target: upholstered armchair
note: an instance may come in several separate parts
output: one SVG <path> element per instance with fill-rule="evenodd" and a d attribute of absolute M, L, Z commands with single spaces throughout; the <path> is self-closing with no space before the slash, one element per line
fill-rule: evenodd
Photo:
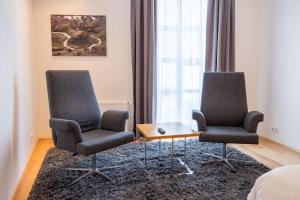
<path fill-rule="evenodd" d="M 75 180 L 74 183 L 90 173 L 95 173 L 111 181 L 109 177 L 99 171 L 96 166 L 96 153 L 103 151 L 134 141 L 134 133 L 125 131 L 125 125 L 128 118 L 128 111 L 123 111 L 113 110 L 107 111 L 101 114 L 94 91 L 91 79 L 88 71 L 71 71 L 55 70 L 53 71 L 47 71 L 46 74 L 50 114 L 49 124 L 52 129 L 52 138 L 54 143 L 57 148 L 75 153 L 73 155 L 80 154 L 86 156 L 92 155 L 92 168 L 88 169 L 75 169 L 73 170 L 88 171 L 84 175 Z"/>
<path fill-rule="evenodd" d="M 200 134 L 199 140 L 203 142 L 223 143 L 223 152 L 222 156 L 207 154 L 219 159 L 215 161 L 223 161 L 228 164 L 232 171 L 236 170 L 230 162 L 230 155 L 227 154 L 227 143 L 254 144 L 258 144 L 259 138 L 256 133 L 259 122 L 262 122 L 264 118 L 263 114 L 257 111 L 248 112 L 246 93 L 245 78 L 244 73 L 218 73 L 209 72 L 204 73 L 201 106 L 201 111 L 192 110 L 192 116 L 194 120 L 196 120 L 198 126 L 198 130 Z"/>

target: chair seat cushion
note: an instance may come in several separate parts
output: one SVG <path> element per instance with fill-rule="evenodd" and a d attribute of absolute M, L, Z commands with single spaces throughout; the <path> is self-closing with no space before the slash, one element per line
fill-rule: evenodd
<path fill-rule="evenodd" d="M 134 141 L 134 134 L 131 132 L 127 132 L 125 131 L 121 132 L 117 132 L 99 129 L 91 131 L 83 133 L 82 134 L 82 142 L 78 143 L 77 146 L 77 153 L 87 156 L 93 154 L 109 149 L 128 143 Z"/>
<path fill-rule="evenodd" d="M 206 131 L 201 133 L 199 137 L 199 140 L 204 142 L 225 143 L 231 143 L 252 144 L 258 144 L 259 139 L 257 134 L 255 133 L 248 133 L 244 128 L 240 127 L 234 127 L 214 126 L 208 126 Z"/>

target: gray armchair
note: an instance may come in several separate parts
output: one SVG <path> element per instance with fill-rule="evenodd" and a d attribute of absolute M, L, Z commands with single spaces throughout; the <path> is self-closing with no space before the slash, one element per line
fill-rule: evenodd
<path fill-rule="evenodd" d="M 259 138 L 256 133 L 259 122 L 263 122 L 264 116 L 262 113 L 256 111 L 248 112 L 247 103 L 245 81 L 244 73 L 218 73 L 208 72 L 204 74 L 202 96 L 201 107 L 201 111 L 193 110 L 192 115 L 193 119 L 197 121 L 198 129 L 200 133 L 199 140 L 203 142 L 223 143 L 223 156 L 208 154 L 219 159 L 215 161 L 223 161 L 229 165 L 232 171 L 236 170 L 229 161 L 230 161 L 229 155 L 227 155 L 227 144 L 230 143 L 253 144 L 258 144 Z"/>
<path fill-rule="evenodd" d="M 54 144 L 57 148 L 69 151 L 74 153 L 74 155 L 79 154 L 86 156 L 92 155 L 92 169 L 72 169 L 74 170 L 87 171 L 84 175 L 75 180 L 74 183 L 90 173 L 96 173 L 109 180 L 112 180 L 96 168 L 96 153 L 110 149 L 130 142 L 134 141 L 134 134 L 131 132 L 124 131 L 126 122 L 129 116 L 127 111 L 112 110 L 104 112 L 102 116 L 101 115 L 93 88 L 91 79 L 88 71 L 71 71 L 56 70 L 52 71 L 47 71 L 46 74 L 50 114 L 49 124 L 52 129 L 52 136 Z"/>

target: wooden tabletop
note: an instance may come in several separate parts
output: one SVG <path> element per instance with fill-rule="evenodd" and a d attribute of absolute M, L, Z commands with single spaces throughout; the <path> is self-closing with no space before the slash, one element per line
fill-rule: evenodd
<path fill-rule="evenodd" d="M 158 139 L 160 139 L 181 138 L 199 136 L 199 133 L 191 128 L 181 123 L 177 122 L 173 123 L 169 123 L 151 124 L 137 124 L 137 130 L 141 132 L 141 133 L 147 140 Z M 162 128 L 167 132 L 163 134 L 162 134 L 158 132 L 157 128 Z"/>

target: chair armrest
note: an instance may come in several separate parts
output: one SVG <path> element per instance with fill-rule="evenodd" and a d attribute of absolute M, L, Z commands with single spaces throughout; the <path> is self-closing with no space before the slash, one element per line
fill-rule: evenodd
<path fill-rule="evenodd" d="M 82 142 L 81 129 L 79 125 L 76 121 L 63 119 L 53 118 L 49 119 L 49 124 L 52 129 L 56 141 L 55 143 L 57 147 L 66 150 L 76 153 L 76 144 Z"/>
<path fill-rule="evenodd" d="M 79 131 L 79 134 L 81 131 L 79 124 L 76 121 L 63 119 L 53 118 L 52 117 L 49 121 L 49 124 L 52 129 L 55 129 L 65 131 Z"/>
<path fill-rule="evenodd" d="M 192 113 L 192 119 L 195 120 L 196 120 L 198 128 L 198 131 L 205 131 L 207 130 L 205 117 L 204 117 L 203 113 L 197 110 L 193 110 Z"/>
<path fill-rule="evenodd" d="M 246 116 L 244 120 L 244 124 L 243 126 L 246 131 L 247 129 L 247 132 L 252 133 L 256 133 L 257 131 L 258 124 L 264 120 L 264 115 L 261 113 L 257 111 L 251 111 L 253 112 L 249 112 Z"/>
<path fill-rule="evenodd" d="M 127 111 L 113 110 L 108 110 L 103 113 L 101 120 L 101 129 L 115 131 L 117 132 L 121 132 L 125 130 L 126 121 L 129 117 L 129 113 Z"/>

